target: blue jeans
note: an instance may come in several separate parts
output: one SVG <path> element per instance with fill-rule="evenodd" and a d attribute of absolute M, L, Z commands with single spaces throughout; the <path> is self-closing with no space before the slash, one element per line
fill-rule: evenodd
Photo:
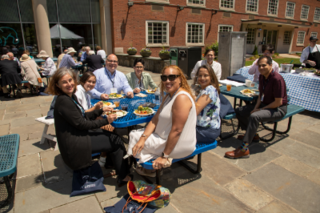
<path fill-rule="evenodd" d="M 220 134 L 220 127 L 219 129 L 215 129 L 208 127 L 206 127 L 196 126 L 196 133 L 197 143 L 211 143 L 216 140 L 216 139 Z"/>

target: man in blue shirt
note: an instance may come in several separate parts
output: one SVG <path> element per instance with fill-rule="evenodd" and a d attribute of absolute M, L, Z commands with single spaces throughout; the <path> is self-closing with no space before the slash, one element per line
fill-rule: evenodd
<path fill-rule="evenodd" d="M 85 51 L 81 56 L 81 57 L 80 61 L 83 62 L 89 54 L 89 52 L 91 49 L 88 45 L 86 48 L 85 46 Z"/>
<path fill-rule="evenodd" d="M 108 93 L 109 95 L 111 92 L 111 88 L 115 88 L 116 89 L 118 94 L 120 94 L 122 90 L 126 96 L 129 98 L 133 98 L 133 91 L 129 84 L 125 75 L 121 72 L 116 70 L 116 69 L 118 65 L 118 59 L 116 55 L 112 54 L 111 54 L 107 57 L 106 62 L 106 67 L 95 70 L 94 74 L 96 77 L 96 83 L 95 87 L 92 91 L 91 89 L 91 94 L 93 98 L 105 100 L 109 99 Z"/>
<path fill-rule="evenodd" d="M 75 48 L 69 47 L 67 52 L 68 53 L 64 55 L 60 63 L 58 68 L 67 67 L 69 69 L 75 66 L 83 64 L 81 62 L 77 63 L 75 63 L 72 57 L 73 57 L 76 52 L 74 49 Z"/>

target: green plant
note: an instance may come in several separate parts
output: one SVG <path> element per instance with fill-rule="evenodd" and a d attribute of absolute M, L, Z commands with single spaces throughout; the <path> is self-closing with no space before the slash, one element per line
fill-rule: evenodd
<path fill-rule="evenodd" d="M 258 50 L 256 45 L 255 44 L 254 51 L 252 53 L 252 55 L 255 55 L 253 56 L 258 55 Z"/>
<path fill-rule="evenodd" d="M 149 48 L 145 47 L 147 48 L 142 48 L 140 52 L 140 53 L 143 52 L 152 53 L 152 52 Z"/>
<path fill-rule="evenodd" d="M 253 56 L 249 58 L 251 59 L 249 60 L 255 60 L 255 57 Z"/>
<path fill-rule="evenodd" d="M 219 56 L 218 55 L 218 50 L 219 44 L 217 41 L 215 42 L 210 45 L 205 47 L 205 51 L 209 49 L 213 49 L 215 53 L 215 57 Z"/>
<path fill-rule="evenodd" d="M 138 50 L 134 47 L 130 47 L 126 50 L 129 51 L 136 51 Z"/>
<path fill-rule="evenodd" d="M 297 52 L 295 54 L 299 56 L 301 56 L 301 53 Z"/>
<path fill-rule="evenodd" d="M 162 47 L 162 50 L 160 50 L 159 54 L 170 54 L 170 53 L 169 49 L 165 49 L 165 47 Z"/>
<path fill-rule="evenodd" d="M 254 54 L 254 58 L 257 59 L 260 57 L 257 53 L 255 56 Z"/>

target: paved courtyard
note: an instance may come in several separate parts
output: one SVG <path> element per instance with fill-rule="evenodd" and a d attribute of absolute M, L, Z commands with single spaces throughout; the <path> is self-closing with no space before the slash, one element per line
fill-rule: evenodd
<path fill-rule="evenodd" d="M 320 206 L 320 131 L 320 113 L 306 111 L 293 117 L 293 122 L 289 135 L 278 136 L 270 143 L 255 143 L 250 147 L 251 155 L 248 159 L 231 160 L 223 157 L 225 152 L 238 147 L 241 143 L 235 136 L 226 140 L 220 141 L 217 148 L 202 155 L 202 171 L 200 175 L 194 175 L 178 164 L 174 164 L 171 168 L 165 170 L 161 185 L 170 189 L 172 196 L 169 206 L 156 212 L 163 213 L 175 213 L 214 212 L 218 213 L 253 212 L 269 213 L 304 212 L 319 212 Z M 22 98 L 7 100 L 0 98 L 0 135 L 16 133 L 20 134 L 20 145 L 16 177 L 14 203 L 0 210 L 0 212 L 21 213 L 68 213 L 72 212 L 85 213 L 97 213 L 104 212 L 102 208 L 115 204 L 126 192 L 126 187 L 116 188 L 116 178 L 108 178 L 103 181 L 108 191 L 70 198 L 72 175 L 64 166 L 60 153 L 52 150 L 53 143 L 39 144 L 44 125 L 35 121 L 35 118 L 46 115 L 53 97 L 49 96 L 27 97 Z M 154 80 L 159 84 L 160 80 L 159 74 L 151 73 Z M 118 67 L 123 73 L 131 72 L 132 68 Z M 285 129 L 287 120 L 279 122 L 279 129 Z M 260 136 L 270 134 L 266 130 L 259 129 Z M 223 129 L 230 129 L 230 123 L 224 123 Z M 134 173 L 134 180 L 143 179 L 138 174 Z M 52 125 L 49 129 L 50 134 L 56 134 Z M 190 160 L 190 164 L 194 164 L 194 160 Z"/>

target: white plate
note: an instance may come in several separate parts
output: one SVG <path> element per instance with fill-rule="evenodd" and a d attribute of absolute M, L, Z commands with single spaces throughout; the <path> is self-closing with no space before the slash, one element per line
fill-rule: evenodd
<path fill-rule="evenodd" d="M 122 97 L 109 97 L 109 99 L 120 99 L 124 97 L 124 95 L 120 96 Z"/>
<path fill-rule="evenodd" d="M 127 111 L 121 110 L 114 110 L 116 111 L 120 111 L 125 112 L 123 115 L 119 116 L 116 117 L 119 118 L 126 116 L 128 113 Z M 103 114 L 107 116 L 105 113 Z"/>
<path fill-rule="evenodd" d="M 110 105 L 103 105 L 103 107 L 110 107 L 115 108 L 116 107 L 112 102 L 108 102 L 112 104 Z M 95 106 L 97 103 L 94 105 Z"/>
<path fill-rule="evenodd" d="M 154 94 L 156 92 L 152 92 L 152 91 L 148 89 L 148 90 L 145 91 L 149 94 Z"/>
<path fill-rule="evenodd" d="M 150 108 L 152 111 L 152 113 L 148 114 L 139 114 L 135 113 L 135 109 L 133 113 L 138 116 L 143 116 L 143 117 L 151 115 L 155 113 L 155 111 L 151 108 Z"/>

